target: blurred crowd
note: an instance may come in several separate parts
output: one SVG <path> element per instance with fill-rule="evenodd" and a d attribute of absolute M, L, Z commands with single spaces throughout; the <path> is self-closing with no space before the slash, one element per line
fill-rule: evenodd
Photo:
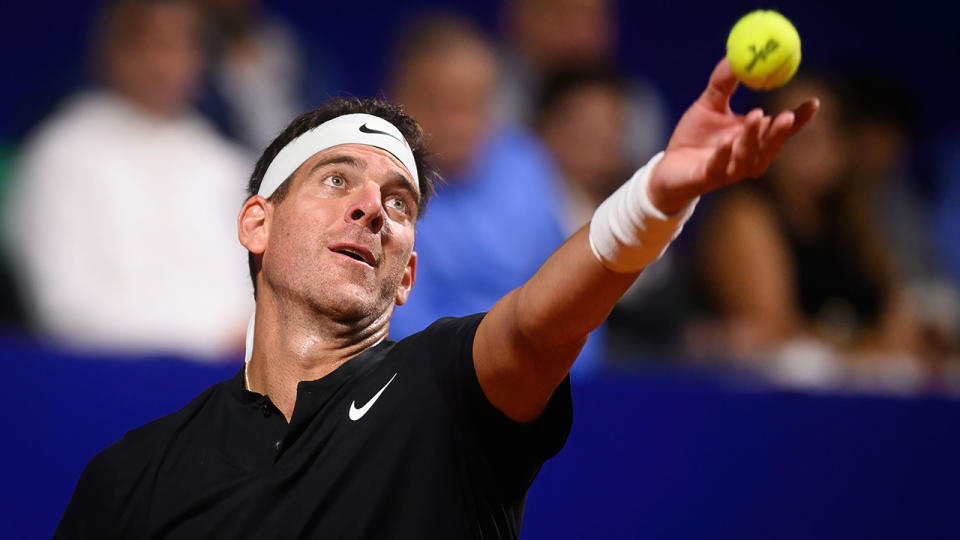
<path fill-rule="evenodd" d="M 236 240 L 235 221 L 256 156 L 289 121 L 336 89 L 335 68 L 307 53 L 292 26 L 253 0 L 118 0 L 104 4 L 91 38 L 91 80 L 35 126 L 28 137 L 0 156 L 4 256 L 0 287 L 3 323 L 26 328 L 62 346 L 100 353 L 173 354 L 209 361 L 237 360 L 253 302 L 243 249 Z M 808 128 L 787 144 L 765 176 L 705 198 L 682 238 L 642 275 L 588 342 L 574 372 L 583 377 L 599 369 L 651 365 L 726 366 L 756 372 L 788 385 L 901 392 L 960 391 L 960 252 L 957 248 L 960 152 L 946 152 L 936 167 L 935 197 L 918 192 L 913 172 L 918 109 L 909 89 L 889 74 L 853 68 L 821 73 L 805 68 L 793 82 L 757 103 L 770 112 L 794 106 L 812 94 L 821 97 L 822 110 Z M 596 206 L 663 146 L 680 111 L 669 111 L 656 84 L 617 65 L 618 24 L 612 0 L 503 0 L 500 29 L 490 34 L 470 20 L 449 14 L 426 14 L 400 31 L 382 82 L 383 92 L 421 122 L 444 182 L 417 228 L 418 276 L 410 302 L 396 310 L 390 332 L 395 339 L 417 331 L 439 317 L 480 312 L 526 280 L 565 238 L 588 222 Z"/>

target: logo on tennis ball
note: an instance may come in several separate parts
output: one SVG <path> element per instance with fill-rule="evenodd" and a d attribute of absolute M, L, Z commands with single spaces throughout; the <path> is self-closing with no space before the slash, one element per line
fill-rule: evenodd
<path fill-rule="evenodd" d="M 771 37 L 764 46 L 758 50 L 755 44 L 749 45 L 749 49 L 754 56 L 744 70 L 751 73 L 758 61 L 765 61 L 769 55 L 779 47 L 779 43 Z"/>

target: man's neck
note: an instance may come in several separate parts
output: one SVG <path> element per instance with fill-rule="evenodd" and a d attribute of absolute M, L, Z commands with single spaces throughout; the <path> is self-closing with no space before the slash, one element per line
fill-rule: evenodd
<path fill-rule="evenodd" d="M 148 101 L 132 93 L 124 91 L 122 88 L 110 88 L 110 92 L 139 117 L 145 120 L 153 123 L 162 124 L 170 122 L 175 120 L 183 115 L 187 109 L 186 107 L 172 106 L 174 105 L 166 106 Z"/>
<path fill-rule="evenodd" d="M 275 303 L 262 298 L 258 303 L 256 314 L 255 340 L 252 358 L 246 367 L 249 384 L 248 390 L 267 395 L 289 422 L 295 406 L 298 382 L 323 378 L 349 360 L 387 337 L 389 312 L 367 325 L 345 324 L 315 313 L 286 306 L 282 308 Z"/>

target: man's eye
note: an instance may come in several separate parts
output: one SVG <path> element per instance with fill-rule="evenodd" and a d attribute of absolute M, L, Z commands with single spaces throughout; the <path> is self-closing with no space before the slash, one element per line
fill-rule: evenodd
<path fill-rule="evenodd" d="M 330 185 L 334 187 L 343 187 L 346 185 L 346 181 L 342 177 L 335 175 L 328 177 L 324 179 L 324 183 Z"/>
<path fill-rule="evenodd" d="M 393 198 L 388 203 L 390 207 L 396 210 L 402 211 L 406 211 L 406 202 L 399 198 Z"/>

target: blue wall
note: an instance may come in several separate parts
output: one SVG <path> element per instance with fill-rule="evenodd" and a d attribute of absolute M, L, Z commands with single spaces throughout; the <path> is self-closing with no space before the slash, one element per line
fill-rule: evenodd
<path fill-rule="evenodd" d="M 585 538 L 757 539 L 862 538 L 956 538 L 960 527 L 960 400 L 798 394 L 772 390 L 761 384 L 676 372 L 603 377 L 574 386 L 575 424 L 564 451 L 544 466 L 528 497 L 524 539 Z M 24 339 L 0 336 L 7 407 L 0 421 L 5 438 L 0 455 L 3 488 L 0 497 L 0 538 L 45 538 L 52 533 L 86 461 L 128 430 L 180 407 L 202 389 L 233 374 L 239 365 L 204 366 L 171 359 L 89 358 L 60 353 Z"/>

